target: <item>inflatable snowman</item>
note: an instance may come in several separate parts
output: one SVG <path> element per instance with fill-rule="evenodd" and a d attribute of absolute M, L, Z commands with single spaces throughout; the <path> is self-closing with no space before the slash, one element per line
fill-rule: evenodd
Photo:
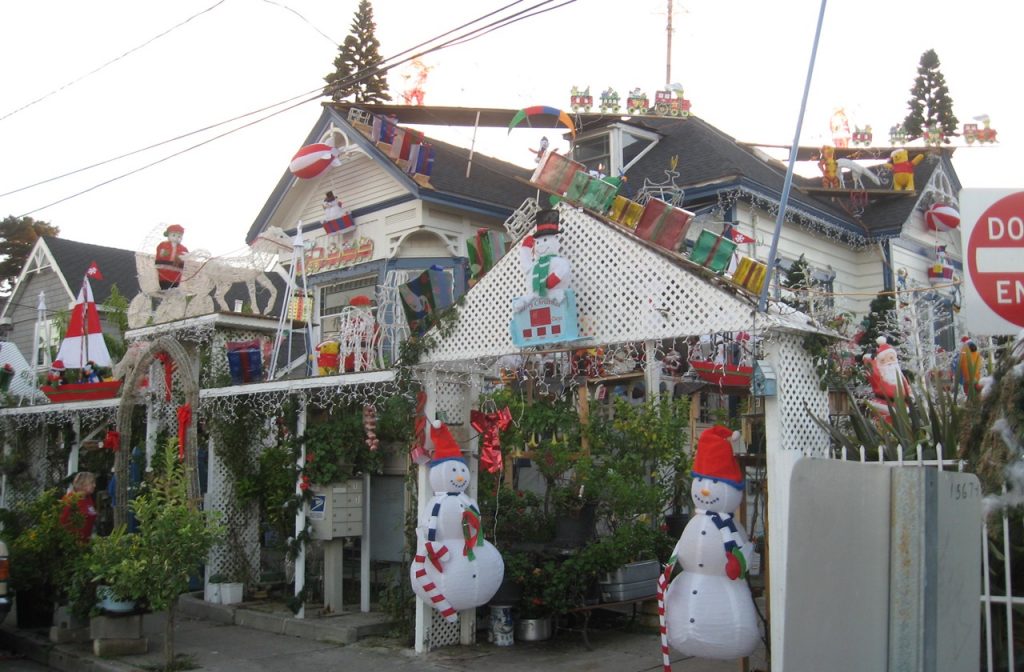
<path fill-rule="evenodd" d="M 430 463 L 429 482 L 435 496 L 421 508 L 417 532 L 417 549 L 410 570 L 410 578 L 414 592 L 450 622 L 457 622 L 457 612 L 486 604 L 497 591 L 503 579 L 504 567 L 501 553 L 483 538 L 479 510 L 475 501 L 466 494 L 470 481 L 469 468 L 447 426 L 439 422 L 432 422 L 430 432 L 435 449 Z"/>
<path fill-rule="evenodd" d="M 745 579 L 747 562 L 754 549 L 734 515 L 741 502 L 744 479 L 729 442 L 734 434 L 726 427 L 715 426 L 704 431 L 699 440 L 692 470 L 693 480 L 691 494 L 696 509 L 675 547 L 672 558 L 662 577 L 659 594 L 662 594 L 664 619 L 662 650 L 667 664 L 669 646 L 686 655 L 714 659 L 734 659 L 750 655 L 758 644 L 760 636 L 753 599 Z M 678 562 L 683 571 L 664 588 Z"/>

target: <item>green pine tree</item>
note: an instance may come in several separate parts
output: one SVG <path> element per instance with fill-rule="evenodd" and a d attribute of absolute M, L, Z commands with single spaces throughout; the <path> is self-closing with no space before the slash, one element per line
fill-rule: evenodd
<path fill-rule="evenodd" d="M 0 223 L 0 255 L 3 259 L 0 263 L 0 295 L 10 294 L 28 256 L 39 237 L 59 237 L 60 229 L 51 224 L 28 217 L 7 216 Z"/>
<path fill-rule="evenodd" d="M 785 299 L 785 303 L 802 312 L 806 313 L 811 309 L 807 290 L 811 287 L 810 267 L 803 254 L 793 262 L 781 284 L 792 292 L 792 297 Z"/>
<path fill-rule="evenodd" d="M 940 67 L 939 58 L 934 50 L 929 49 L 922 54 L 918 68 L 918 73 L 911 91 L 911 97 L 908 102 L 909 112 L 903 122 L 903 126 L 911 140 L 923 136 L 931 124 L 941 131 L 945 143 L 949 143 L 951 137 L 958 135 L 958 121 L 953 112 L 953 102 Z"/>
<path fill-rule="evenodd" d="M 900 339 L 896 337 L 896 331 L 893 327 L 896 323 L 895 311 L 896 305 L 892 294 L 887 292 L 880 292 L 870 304 L 868 314 L 863 322 L 863 334 L 859 342 L 862 352 L 867 352 L 877 347 L 877 337 L 885 336 L 889 345 L 894 347 L 899 344 Z"/>
<path fill-rule="evenodd" d="M 379 53 L 380 44 L 375 35 L 376 24 L 373 19 L 373 9 L 369 0 L 360 0 L 351 25 L 351 34 L 346 37 L 334 62 L 335 71 L 325 76 L 326 85 L 323 94 L 330 96 L 334 102 L 349 100 L 358 103 L 380 103 L 393 100 L 387 92 L 388 87 L 386 74 L 376 69 L 382 59 Z"/>

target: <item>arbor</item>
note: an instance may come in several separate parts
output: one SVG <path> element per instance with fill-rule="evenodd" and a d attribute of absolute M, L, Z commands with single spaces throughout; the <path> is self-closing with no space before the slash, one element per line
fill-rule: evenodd
<path fill-rule="evenodd" d="M 382 59 L 378 51 L 380 44 L 375 35 L 372 6 L 369 0 L 360 0 L 351 25 L 351 34 L 346 37 L 334 61 L 335 71 L 325 76 L 326 85 L 323 93 L 330 96 L 335 102 L 350 98 L 355 103 L 380 103 L 393 100 L 387 92 L 387 79 L 385 73 L 376 68 Z"/>
<path fill-rule="evenodd" d="M 39 237 L 57 237 L 60 232 L 59 228 L 46 222 L 34 220 L 30 217 L 7 216 L 0 224 L 0 256 L 4 257 L 0 264 L 0 294 L 9 294 L 32 248 Z"/>
<path fill-rule="evenodd" d="M 941 133 L 944 142 L 949 143 L 949 138 L 957 135 L 958 121 L 952 110 L 953 103 L 940 68 L 939 59 L 935 51 L 930 49 L 922 54 L 918 68 L 918 73 L 911 91 L 911 97 L 908 104 L 910 110 L 903 122 L 903 127 L 907 132 L 910 139 L 924 136 L 929 126 L 934 125 Z"/>

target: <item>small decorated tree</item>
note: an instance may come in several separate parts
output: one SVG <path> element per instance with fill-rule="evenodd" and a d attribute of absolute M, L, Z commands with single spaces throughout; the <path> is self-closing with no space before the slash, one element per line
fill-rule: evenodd
<path fill-rule="evenodd" d="M 922 54 L 918 68 L 918 73 L 911 91 L 911 97 L 908 102 L 909 112 L 902 125 L 911 140 L 924 136 L 927 128 L 933 126 L 940 130 L 943 141 L 948 144 L 950 138 L 957 135 L 958 120 L 953 112 L 953 102 L 940 67 L 939 58 L 934 50 L 930 49 Z"/>

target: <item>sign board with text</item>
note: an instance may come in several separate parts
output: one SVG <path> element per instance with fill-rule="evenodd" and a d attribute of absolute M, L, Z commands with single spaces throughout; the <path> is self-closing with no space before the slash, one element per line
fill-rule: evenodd
<path fill-rule="evenodd" d="M 972 334 L 987 335 L 1015 335 L 1024 330 L 1024 190 L 1002 189 L 965 189 L 960 192 L 961 231 L 964 254 L 964 300 L 967 323 Z"/>

